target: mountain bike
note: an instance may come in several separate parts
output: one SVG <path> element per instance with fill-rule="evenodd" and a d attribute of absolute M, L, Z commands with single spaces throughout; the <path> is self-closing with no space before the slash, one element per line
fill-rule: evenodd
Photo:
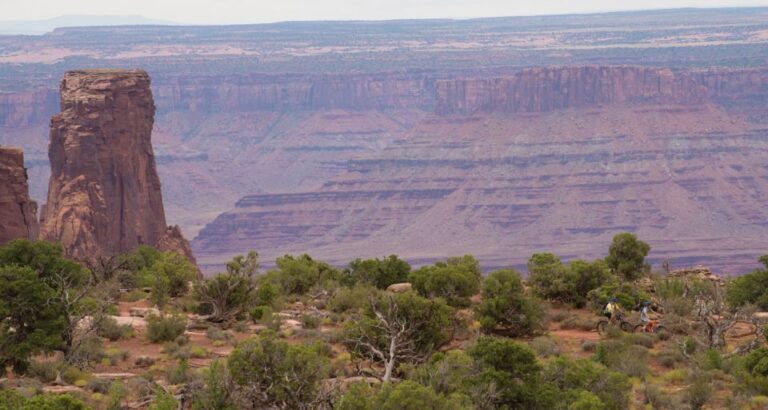
<path fill-rule="evenodd" d="M 648 327 L 646 331 L 646 324 L 639 324 L 634 327 L 634 333 L 643 333 L 660 334 L 664 333 L 668 334 L 669 332 L 667 328 L 662 325 L 659 325 L 659 320 L 652 320 L 648 323 Z"/>
<path fill-rule="evenodd" d="M 596 327 L 596 329 L 600 335 L 606 335 L 610 326 L 618 326 L 622 331 L 627 332 L 631 332 L 633 329 L 633 325 L 630 323 L 625 321 L 620 317 L 613 322 L 606 318 L 598 320 Z"/>

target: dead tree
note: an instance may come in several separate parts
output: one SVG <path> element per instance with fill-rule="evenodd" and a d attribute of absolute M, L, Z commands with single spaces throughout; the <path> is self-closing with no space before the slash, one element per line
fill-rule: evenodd
<path fill-rule="evenodd" d="M 402 314 L 396 300 L 392 294 L 386 294 L 381 299 L 371 298 L 370 303 L 372 315 L 356 319 L 353 325 L 353 331 L 347 334 L 346 343 L 351 350 L 372 361 L 382 363 L 384 367 L 384 374 L 381 380 L 385 383 L 391 381 L 394 369 L 399 362 L 420 361 L 426 357 L 417 347 L 416 338 L 421 326 L 425 322 L 412 319 Z"/>
<path fill-rule="evenodd" d="M 221 323 L 231 321 L 243 311 L 251 300 L 256 287 L 254 280 L 259 268 L 257 252 L 250 252 L 247 257 L 239 256 L 227 265 L 227 273 L 221 273 L 212 278 L 199 283 L 195 288 L 195 292 L 201 303 L 211 307 L 212 312 L 208 319 L 213 322 Z"/>
<path fill-rule="evenodd" d="M 703 326 L 703 332 L 704 340 L 700 342 L 709 348 L 722 348 L 726 346 L 725 336 L 726 332 L 732 328 L 740 321 L 749 321 L 752 311 L 748 308 L 732 309 L 725 303 L 722 286 L 717 283 L 707 282 L 702 282 L 690 289 L 690 294 L 694 300 L 694 314 L 696 318 Z"/>

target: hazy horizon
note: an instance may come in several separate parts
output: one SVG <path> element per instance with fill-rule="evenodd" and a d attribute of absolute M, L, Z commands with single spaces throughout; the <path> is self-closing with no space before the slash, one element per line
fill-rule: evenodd
<path fill-rule="evenodd" d="M 359 0 L 351 4 L 344 0 L 322 0 L 318 1 L 292 0 L 273 2 L 238 0 L 189 0 L 135 0 L 131 3 L 88 0 L 74 0 L 64 3 L 53 0 L 28 0 L 30 1 L 0 4 L 0 23 L 37 22 L 72 17 L 95 21 L 101 18 L 129 17 L 172 24 L 250 24 L 292 21 L 343 20 L 371 20 L 451 18 L 455 19 L 595 13 L 686 8 L 719 8 L 768 6 L 768 1 L 676 0 L 627 1 L 618 6 L 613 1 L 599 0 L 589 0 L 575 4 L 566 0 L 547 0 L 511 3 L 504 0 L 390 0 Z"/>

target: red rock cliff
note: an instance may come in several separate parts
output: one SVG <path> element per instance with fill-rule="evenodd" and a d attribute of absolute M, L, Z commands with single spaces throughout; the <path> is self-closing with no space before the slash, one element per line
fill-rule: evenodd
<path fill-rule="evenodd" d="M 30 199 L 28 192 L 27 175 L 24 165 L 23 151 L 19 148 L 0 147 L 0 245 L 15 239 L 36 239 L 38 234 L 37 211 L 37 204 Z"/>
<path fill-rule="evenodd" d="M 61 112 L 52 118 L 49 151 L 51 171 L 47 204 L 43 208 L 41 236 L 48 240 L 61 242 L 67 255 L 77 258 L 116 254 L 132 250 L 141 244 L 156 244 L 165 233 L 166 225 L 159 178 L 157 172 L 151 142 L 155 108 L 150 87 L 150 78 L 145 71 L 88 70 L 67 72 L 61 84 Z"/>

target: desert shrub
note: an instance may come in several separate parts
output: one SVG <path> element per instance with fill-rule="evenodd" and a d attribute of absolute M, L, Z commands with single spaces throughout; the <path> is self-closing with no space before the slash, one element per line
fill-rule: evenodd
<path fill-rule="evenodd" d="M 366 308 L 371 294 L 374 293 L 371 287 L 358 285 L 350 288 L 345 287 L 338 290 L 330 302 L 330 310 L 336 313 L 345 313 L 351 311 L 360 311 Z"/>
<path fill-rule="evenodd" d="M 187 318 L 181 315 L 163 315 L 159 316 L 155 315 L 151 315 L 147 317 L 147 338 L 154 343 L 172 341 L 184 333 L 187 325 Z"/>
<path fill-rule="evenodd" d="M 618 372 L 607 369 L 602 365 L 586 359 L 571 359 L 561 355 L 548 363 L 543 372 L 543 382 L 553 385 L 560 391 L 566 393 L 570 392 L 587 391 L 597 397 L 606 410 L 618 410 L 629 408 L 631 385 L 628 377 Z M 579 397 L 572 397 L 559 401 L 560 408 L 567 408 L 562 404 L 575 402 Z M 596 403 L 593 399 L 589 401 Z"/>
<path fill-rule="evenodd" d="M 67 394 L 46 394 L 33 397 L 26 401 L 21 408 L 21 410 L 89 410 L 90 408 L 79 400 Z"/>
<path fill-rule="evenodd" d="M 592 290 L 601 286 L 612 279 L 610 271 L 604 261 L 598 260 L 591 263 L 581 260 L 573 261 L 567 266 L 562 263 L 558 257 L 550 253 L 537 253 L 532 256 L 528 263 L 528 281 L 539 296 L 549 300 L 571 304 L 577 307 L 583 306 L 587 301 L 585 296 Z"/>
<path fill-rule="evenodd" d="M 631 334 L 626 334 L 625 337 L 628 343 L 635 345 L 639 345 L 645 347 L 649 349 L 654 347 L 655 341 L 654 336 L 649 334 L 639 333 L 633 333 Z"/>
<path fill-rule="evenodd" d="M 607 407 L 598 396 L 586 390 L 579 390 L 574 392 L 568 406 L 568 410 L 603 410 Z"/>
<path fill-rule="evenodd" d="M 689 385 L 684 394 L 684 402 L 688 404 L 690 409 L 695 410 L 699 410 L 703 408 L 711 398 L 713 393 L 712 380 L 710 376 L 707 372 L 700 371 L 691 373 Z"/>
<path fill-rule="evenodd" d="M 407 380 L 395 385 L 387 384 L 377 390 L 363 383 L 356 383 L 350 386 L 346 393 L 339 398 L 333 407 L 338 410 L 371 410 L 375 409 L 390 410 L 451 410 L 470 409 L 471 405 L 465 396 L 456 395 L 446 396 L 439 394 L 429 387 Z"/>
<path fill-rule="evenodd" d="M 192 404 L 192 410 L 234 410 L 237 408 L 233 396 L 233 388 L 228 371 L 224 362 L 218 361 L 213 361 L 209 367 L 202 372 L 202 380 L 203 384 L 202 388 L 198 389 L 193 393 Z"/>
<path fill-rule="evenodd" d="M 396 370 L 397 365 L 420 360 L 428 356 L 451 340 L 453 310 L 441 299 L 427 299 L 413 292 L 394 294 L 379 291 L 369 302 L 369 308 L 345 324 L 343 336 L 344 345 L 353 356 L 379 363 L 390 364 L 390 370 Z"/>
<path fill-rule="evenodd" d="M 251 310 L 250 315 L 251 318 L 254 323 L 259 323 L 271 319 L 273 313 L 271 307 L 267 306 L 257 306 Z"/>
<path fill-rule="evenodd" d="M 593 352 L 597 349 L 598 343 L 593 341 L 587 340 L 585 340 L 581 342 L 580 346 L 582 351 L 587 352 Z"/>
<path fill-rule="evenodd" d="M 573 316 L 571 313 L 566 310 L 560 310 L 558 311 L 552 312 L 549 317 L 552 322 L 556 322 L 558 323 L 563 321 Z"/>
<path fill-rule="evenodd" d="M 410 273 L 409 280 L 414 290 L 422 296 L 430 298 L 441 297 L 451 306 L 464 307 L 470 305 L 469 298 L 478 292 L 481 281 L 481 274 L 478 261 L 471 255 L 464 256 L 448 258 L 445 262 L 441 261 L 437 262 L 433 265 L 423 267 Z"/>
<path fill-rule="evenodd" d="M 133 327 L 130 325 L 119 325 L 116 319 L 108 316 L 98 319 L 96 326 L 97 334 L 102 337 L 106 338 L 111 341 L 116 341 L 125 338 L 130 338 L 133 334 Z"/>
<path fill-rule="evenodd" d="M 475 346 L 469 350 L 470 356 L 480 365 L 482 369 L 474 380 L 474 384 L 494 384 L 498 395 L 494 403 L 494 407 L 518 408 L 528 408 L 535 407 L 537 403 L 539 388 L 538 382 L 541 369 L 534 352 L 525 345 L 505 338 L 487 337 L 480 338 Z"/>
<path fill-rule="evenodd" d="M 26 401 L 26 398 L 15 390 L 14 389 L 0 388 L 0 410 L 16 410 L 21 408 Z"/>
<path fill-rule="evenodd" d="M 650 267 L 645 262 L 645 258 L 650 250 L 650 246 L 646 243 L 640 240 L 633 233 L 624 232 L 614 236 L 605 260 L 609 268 L 616 274 L 620 275 L 629 281 L 635 280 L 644 274 L 650 271 Z"/>
<path fill-rule="evenodd" d="M 190 354 L 191 358 L 202 359 L 200 358 L 205 358 L 209 355 L 208 351 L 204 348 L 200 346 L 191 346 L 190 349 Z"/>
<path fill-rule="evenodd" d="M 139 287 L 147 287 L 152 289 L 150 300 L 155 304 L 162 307 L 172 298 L 183 296 L 189 291 L 188 283 L 196 278 L 198 274 L 197 268 L 185 257 L 174 252 L 162 253 L 150 246 L 142 245 L 133 252 L 121 257 L 128 271 L 134 276 L 130 279 L 123 273 L 123 282 L 126 288 Z"/>
<path fill-rule="evenodd" d="M 679 385 L 684 384 L 688 376 L 688 371 L 685 369 L 677 369 L 664 373 L 661 378 L 667 383 L 674 385 Z"/>
<path fill-rule="evenodd" d="M 206 331 L 206 336 L 209 340 L 216 341 L 227 341 L 232 339 L 232 334 L 224 331 L 218 327 L 214 326 L 210 326 Z"/>
<path fill-rule="evenodd" d="M 234 257 L 226 266 L 226 272 L 218 274 L 212 278 L 200 282 L 196 285 L 194 295 L 200 303 L 202 309 L 210 311 L 209 320 L 213 322 L 230 322 L 234 320 L 241 320 L 254 299 L 255 285 L 255 278 L 259 268 L 258 254 L 254 251 L 250 251 L 246 256 L 240 255 Z"/>
<path fill-rule="evenodd" d="M 406 262 L 400 259 L 395 255 L 391 255 L 383 259 L 366 259 L 368 260 L 357 259 L 349 263 L 348 267 L 341 272 L 341 283 L 350 287 L 358 284 L 362 284 L 375 287 L 384 290 L 392 284 L 406 282 L 411 271 L 411 266 Z"/>
<path fill-rule="evenodd" d="M 726 298 L 730 305 L 737 307 L 749 304 L 754 304 L 764 310 L 768 310 L 768 254 L 759 259 L 766 267 L 754 270 L 750 273 L 732 279 L 727 282 L 726 293 Z"/>
<path fill-rule="evenodd" d="M 529 344 L 532 349 L 541 357 L 546 357 L 555 356 L 560 354 L 560 348 L 558 344 L 551 338 L 546 336 L 540 336 L 533 339 Z"/>
<path fill-rule="evenodd" d="M 280 291 L 279 286 L 275 284 L 270 280 L 266 279 L 259 282 L 255 294 L 254 304 L 257 306 L 272 306 L 277 300 L 280 295 Z"/>
<path fill-rule="evenodd" d="M 602 364 L 611 369 L 622 373 L 631 377 L 639 377 L 645 375 L 647 371 L 648 353 L 648 349 L 644 347 L 630 344 L 623 340 L 619 339 L 607 340 L 600 343 L 595 351 L 594 358 L 598 363 Z"/>
<path fill-rule="evenodd" d="M 700 368 L 706 370 L 722 370 L 724 365 L 723 357 L 718 350 L 714 349 L 708 349 L 697 355 L 696 360 L 697 363 Z"/>
<path fill-rule="evenodd" d="M 544 320 L 547 315 L 541 302 L 525 293 L 519 273 L 512 270 L 499 270 L 490 274 L 483 282 L 483 300 L 477 308 L 478 318 L 484 331 L 490 333 L 495 332 L 513 336 L 531 335 L 542 331 L 545 326 Z"/>
<path fill-rule="evenodd" d="M 122 349 L 114 347 L 104 350 L 104 357 L 109 361 L 110 365 L 114 366 L 123 361 L 127 360 L 130 354 L 127 350 Z"/>
<path fill-rule="evenodd" d="M 625 312 L 638 306 L 644 301 L 650 300 L 650 296 L 646 292 L 630 283 L 620 283 L 611 281 L 598 288 L 594 289 L 588 293 L 587 298 L 592 308 L 596 310 L 601 310 L 607 303 L 611 297 L 616 297 L 620 306 L 625 310 Z"/>
<path fill-rule="evenodd" d="M 294 345 L 280 340 L 272 333 L 267 332 L 264 336 L 248 340 L 239 344 L 228 358 L 228 365 L 233 383 L 247 396 L 248 408 L 270 407 L 280 403 L 289 408 L 304 408 L 317 400 L 321 382 L 327 376 L 329 367 L 327 357 L 321 353 L 322 347 L 319 343 L 311 345 Z"/>
<path fill-rule="evenodd" d="M 330 281 L 337 281 L 340 277 L 339 271 L 328 264 L 324 262 L 314 260 L 311 256 L 304 254 L 297 257 L 286 255 L 276 259 L 276 269 L 271 270 L 267 275 L 268 279 L 273 281 L 281 287 L 282 293 L 290 295 L 302 295 L 308 292 L 312 287 L 326 283 Z"/>
<path fill-rule="evenodd" d="M 189 359 L 183 358 L 178 360 L 177 364 L 167 369 L 166 374 L 166 379 L 170 385 L 178 385 L 187 383 L 193 380 L 193 375 L 190 371 L 188 360 Z"/>
<path fill-rule="evenodd" d="M 685 317 L 679 316 L 673 313 L 669 313 L 664 315 L 660 320 L 660 324 L 664 326 L 669 332 L 680 335 L 685 335 L 691 333 L 691 327 L 688 321 Z"/>
<path fill-rule="evenodd" d="M 91 378 L 86 385 L 86 389 L 96 393 L 107 394 L 109 391 L 111 385 L 111 381 L 107 379 L 99 378 Z"/>
<path fill-rule="evenodd" d="M 301 319 L 302 323 L 302 326 L 306 329 L 317 329 L 320 325 L 321 320 L 320 317 L 312 315 L 303 315 Z"/>
<path fill-rule="evenodd" d="M 177 410 L 179 406 L 177 401 L 172 394 L 169 393 L 162 389 L 158 389 L 155 395 L 155 399 L 153 403 L 149 406 L 148 410 Z"/>
<path fill-rule="evenodd" d="M 462 350 L 452 350 L 447 352 L 439 352 L 432 355 L 427 363 L 420 365 L 410 365 L 404 366 L 408 378 L 430 387 L 440 394 L 463 393 L 469 393 L 467 381 L 471 379 L 475 376 L 476 368 L 473 358 L 466 352 Z"/>
<path fill-rule="evenodd" d="M 584 331 L 590 331 L 596 329 L 596 322 L 594 319 L 579 317 L 581 316 L 572 315 L 561 322 L 560 327 L 565 330 L 572 330 L 574 329 Z"/>
<path fill-rule="evenodd" d="M 70 366 L 65 368 L 61 373 L 61 377 L 64 382 L 68 384 L 74 385 L 78 380 L 85 380 L 87 381 L 90 377 L 90 375 L 79 369 L 75 367 Z"/>
<path fill-rule="evenodd" d="M 29 376 L 37 379 L 44 383 L 49 383 L 55 380 L 60 371 L 64 366 L 61 361 L 43 360 L 38 361 L 34 360 L 30 362 L 27 373 Z"/>

